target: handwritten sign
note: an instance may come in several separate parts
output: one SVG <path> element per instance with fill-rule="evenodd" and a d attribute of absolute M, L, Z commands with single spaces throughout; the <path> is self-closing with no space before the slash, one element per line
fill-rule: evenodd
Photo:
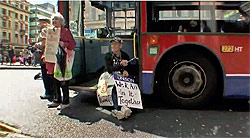
<path fill-rule="evenodd" d="M 45 53 L 45 61 L 48 62 L 52 63 L 56 63 L 56 58 L 57 48 L 59 44 L 60 32 L 60 28 L 48 28 L 46 36 L 46 40 Z"/>
<path fill-rule="evenodd" d="M 112 90 L 114 85 L 114 82 L 113 75 L 111 75 L 107 72 L 104 72 L 100 77 L 98 82 L 97 91 L 97 98 L 100 106 L 113 106 L 112 94 Z"/>
<path fill-rule="evenodd" d="M 125 77 L 119 76 L 121 75 L 114 74 L 114 75 L 115 84 L 117 92 L 118 104 L 120 106 L 125 106 L 134 108 L 143 109 L 142 104 L 141 96 L 140 91 L 140 90 L 137 84 L 135 83 L 133 78 Z"/>

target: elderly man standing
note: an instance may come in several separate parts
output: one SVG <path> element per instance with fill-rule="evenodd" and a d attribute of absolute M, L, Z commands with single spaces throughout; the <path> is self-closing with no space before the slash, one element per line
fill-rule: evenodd
<path fill-rule="evenodd" d="M 55 94 L 54 89 L 55 91 L 55 87 L 53 82 L 53 78 L 50 77 L 47 73 L 46 64 L 44 60 L 44 56 L 41 56 L 40 64 L 41 68 L 42 77 L 44 85 L 45 91 L 44 95 L 40 96 L 41 99 L 46 99 L 53 100 Z M 39 50 L 44 54 L 46 39 L 47 28 L 50 24 L 50 19 L 46 18 L 41 18 L 39 19 L 39 23 L 40 31 L 38 37 L 38 42 L 35 43 L 35 48 Z"/>

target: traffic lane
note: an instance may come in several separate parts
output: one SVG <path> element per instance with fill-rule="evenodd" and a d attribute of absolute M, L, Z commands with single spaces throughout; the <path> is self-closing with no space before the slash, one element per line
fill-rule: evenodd
<path fill-rule="evenodd" d="M 142 131 L 148 133 L 155 135 L 166 137 L 193 137 L 191 136 L 200 137 L 250 137 L 249 128 L 249 105 L 247 100 L 225 100 L 219 104 L 208 107 L 201 110 L 188 110 L 174 109 L 168 106 L 163 105 L 156 97 L 148 96 L 143 94 L 143 98 L 144 110 L 139 110 L 133 109 L 132 115 L 129 119 L 121 121 L 115 119 L 109 114 L 113 107 L 98 108 L 98 103 L 95 94 L 86 92 L 81 92 L 75 97 L 71 99 L 72 107 L 64 110 L 60 114 L 76 119 L 80 121 L 88 124 L 92 124 L 102 119 L 112 122 L 117 126 L 121 126 L 121 130 L 133 133 L 136 130 Z M 81 106 L 83 102 L 88 106 Z"/>

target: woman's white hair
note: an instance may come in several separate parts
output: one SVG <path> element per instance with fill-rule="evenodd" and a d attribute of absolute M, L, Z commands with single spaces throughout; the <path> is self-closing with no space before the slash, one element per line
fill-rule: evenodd
<path fill-rule="evenodd" d="M 51 18 L 52 22 L 54 18 L 58 18 L 58 19 L 63 27 L 65 24 L 65 20 L 63 16 L 58 12 L 57 12 L 51 16 Z"/>

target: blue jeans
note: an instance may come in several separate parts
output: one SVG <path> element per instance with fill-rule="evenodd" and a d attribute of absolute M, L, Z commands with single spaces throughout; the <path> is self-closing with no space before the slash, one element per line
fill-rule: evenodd
<path fill-rule="evenodd" d="M 118 106 L 118 102 L 117 93 L 115 85 L 112 90 L 112 97 L 114 105 L 114 107 L 116 110 L 120 110 L 122 108 Z"/>

